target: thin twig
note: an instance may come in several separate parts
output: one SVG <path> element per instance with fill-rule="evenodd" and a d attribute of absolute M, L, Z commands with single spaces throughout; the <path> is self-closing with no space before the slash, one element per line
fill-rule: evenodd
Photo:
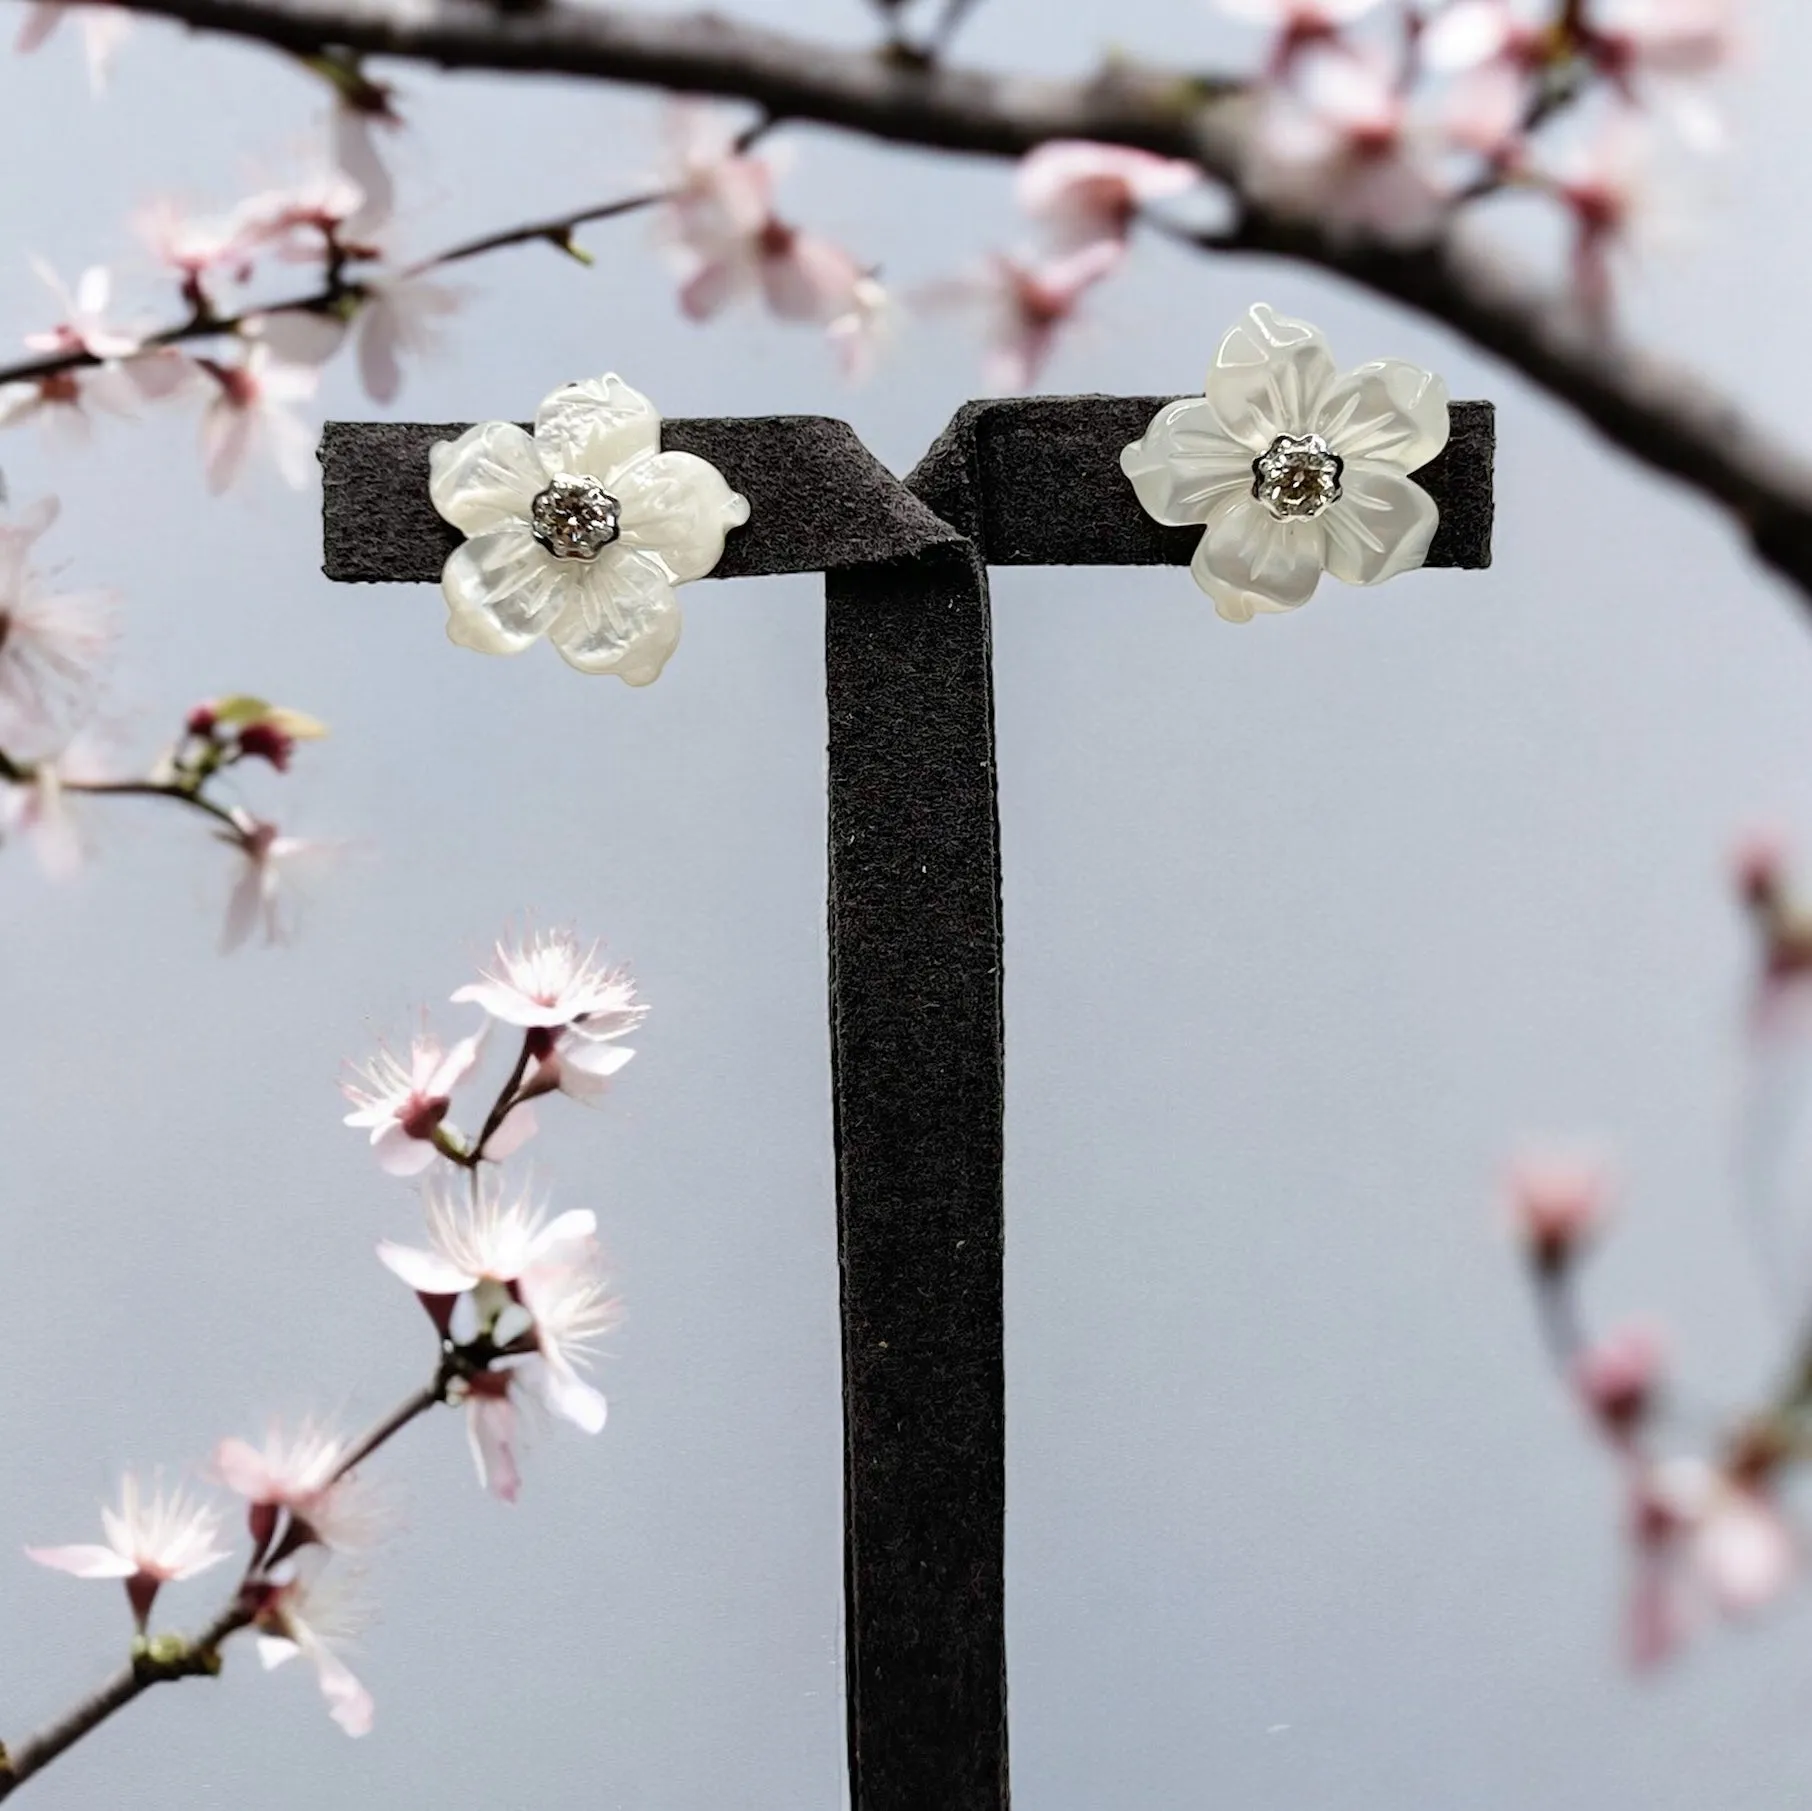
<path fill-rule="evenodd" d="M 487 1115 L 476 1141 L 464 1160 L 466 1166 L 474 1170 L 483 1158 L 488 1144 L 498 1131 L 511 1110 L 518 1104 L 518 1093 L 532 1057 L 537 1039 L 535 1030 L 525 1032 L 514 1066 Z"/>

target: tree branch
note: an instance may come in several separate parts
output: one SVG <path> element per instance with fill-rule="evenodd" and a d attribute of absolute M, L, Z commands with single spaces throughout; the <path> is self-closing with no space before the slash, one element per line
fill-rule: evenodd
<path fill-rule="evenodd" d="M 330 48 L 408 58 L 447 67 L 587 78 L 751 101 L 776 118 L 813 121 L 894 143 L 997 157 L 1015 157 L 1052 138 L 1086 138 L 1189 159 L 1238 194 L 1251 116 L 1250 99 L 1226 79 L 1112 64 L 1094 79 L 1063 81 L 995 73 L 829 46 L 711 15 L 666 16 L 561 3 L 516 12 L 469 0 L 434 0 L 405 14 L 386 14 L 368 0 L 125 0 L 130 8 L 308 55 Z M 1695 488 L 1730 509 L 1762 558 L 1812 598 L 1812 470 L 1801 456 L 1772 444 L 1693 373 L 1652 360 L 1576 324 L 1566 300 L 1516 291 L 1501 274 L 1441 246 L 1403 250 L 1248 206 L 1234 233 L 1199 240 L 1205 249 L 1262 252 L 1320 266 L 1449 324 L 1572 408 L 1628 455 Z"/>

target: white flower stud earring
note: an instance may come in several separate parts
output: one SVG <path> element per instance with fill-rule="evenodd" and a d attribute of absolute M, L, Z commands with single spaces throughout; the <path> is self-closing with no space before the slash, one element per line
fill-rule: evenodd
<path fill-rule="evenodd" d="M 1124 448 L 1120 463 L 1146 512 L 1166 526 L 1202 525 L 1205 531 L 1190 566 L 1197 583 L 1227 620 L 1244 623 L 1260 613 L 1293 610 L 1309 600 L 1324 569 L 1349 584 L 1372 585 L 1423 564 L 1439 518 L 1435 501 L 1407 476 L 1440 454 L 1449 434 L 1448 395 L 1443 380 L 1401 360 L 1377 360 L 1341 376 L 1319 330 L 1258 304 L 1223 338 L 1202 396 L 1177 400 L 1159 411 L 1142 438 Z"/>
<path fill-rule="evenodd" d="M 481 652 L 514 655 L 544 636 L 570 665 L 585 673 L 613 673 L 633 686 L 655 680 L 680 638 L 680 611 L 674 586 L 707 575 L 721 559 L 726 532 L 748 520 L 749 505 L 708 461 L 686 453 L 660 451 L 661 416 L 646 398 L 609 373 L 600 379 L 562 386 L 541 402 L 532 436 L 511 422 L 484 422 L 430 449 L 430 497 L 439 514 L 469 538 L 448 557 L 441 576 L 452 641 Z"/>

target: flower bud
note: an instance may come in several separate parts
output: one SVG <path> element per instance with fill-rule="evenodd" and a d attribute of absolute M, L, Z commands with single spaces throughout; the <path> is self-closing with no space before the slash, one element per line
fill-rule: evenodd
<path fill-rule="evenodd" d="M 1658 1336 L 1649 1328 L 1631 1325 L 1611 1335 L 1581 1353 L 1574 1366 L 1573 1383 L 1580 1400 L 1606 1433 L 1616 1440 L 1627 1440 L 1653 1408 L 1662 1368 L 1662 1347 Z"/>
<path fill-rule="evenodd" d="M 1557 1277 L 1597 1233 L 1608 1214 L 1610 1187 L 1602 1167 L 1586 1159 L 1532 1158 L 1517 1162 L 1510 1175 L 1510 1204 L 1512 1223 L 1539 1275 Z"/>

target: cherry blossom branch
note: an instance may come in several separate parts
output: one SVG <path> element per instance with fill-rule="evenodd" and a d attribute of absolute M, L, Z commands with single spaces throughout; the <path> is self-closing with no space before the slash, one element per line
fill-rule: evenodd
<path fill-rule="evenodd" d="M 222 1644 L 257 1619 L 257 1603 L 251 1587 L 263 1554 L 255 1551 L 230 1600 L 195 1638 L 171 1635 L 136 1638 L 131 1658 L 109 1680 L 68 1712 L 11 1750 L 0 1744 L 0 1801 L 156 1684 L 220 1674 Z M 456 1346 L 446 1348 L 431 1382 L 412 1394 L 350 1446 L 329 1481 L 341 1480 L 418 1417 L 446 1401 L 453 1382 L 473 1370 L 485 1368 L 491 1355 L 488 1348 L 479 1360 Z"/>
<path fill-rule="evenodd" d="M 307 293 L 247 307 L 228 314 L 199 309 L 179 323 L 143 336 L 142 348 L 150 350 L 239 333 L 255 318 L 281 313 L 321 313 L 367 296 L 368 284 L 346 273 L 345 258 L 330 259 L 322 283 Z M 649 208 L 668 198 L 666 190 L 652 190 L 616 198 L 552 219 L 524 224 L 463 241 L 406 267 L 401 274 L 413 278 L 450 264 L 514 246 L 544 241 L 572 256 L 583 256 L 571 240 L 578 228 Z M 105 363 L 104 358 L 77 347 L 0 368 L 0 384 L 30 382 Z"/>
<path fill-rule="evenodd" d="M 193 1641 L 172 1635 L 135 1643 L 134 1656 L 98 1689 L 64 1715 L 10 1751 L 0 1746 L 0 1801 L 154 1685 L 189 1677 L 218 1675 L 221 1664 L 219 1649 L 226 1639 L 249 1624 L 253 1615 L 236 1591 L 234 1599 Z"/>
<path fill-rule="evenodd" d="M 1191 160 L 1238 197 L 1255 125 L 1251 91 L 1228 78 L 1112 63 L 1091 77 L 1068 81 L 985 71 L 891 52 L 845 49 L 707 14 L 673 16 L 554 3 L 527 10 L 499 9 L 470 0 L 435 0 L 395 13 L 348 0 L 124 0 L 131 9 L 310 55 L 325 48 L 414 59 L 446 67 L 588 78 L 751 101 L 778 119 L 818 122 L 896 144 L 1015 158 L 1054 138 L 1088 139 Z M 1234 232 L 1196 238 L 1201 250 L 1281 255 L 1331 271 L 1454 328 L 1569 406 L 1626 454 L 1723 504 L 1747 533 L 1760 557 L 1812 598 L 1812 469 L 1804 458 L 1773 443 L 1694 373 L 1646 357 L 1579 323 L 1578 308 L 1562 298 L 1517 289 L 1499 272 L 1442 244 L 1404 250 L 1357 231 L 1341 233 L 1246 202 Z"/>

